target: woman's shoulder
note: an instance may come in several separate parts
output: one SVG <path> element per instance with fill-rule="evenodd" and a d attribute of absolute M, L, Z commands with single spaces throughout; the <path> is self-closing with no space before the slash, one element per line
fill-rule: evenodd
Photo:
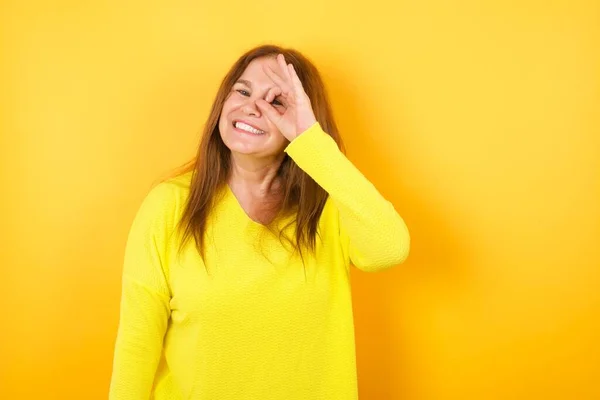
<path fill-rule="evenodd" d="M 149 194 L 153 194 L 157 196 L 176 197 L 187 197 L 190 189 L 192 175 L 192 171 L 190 171 L 170 177 L 161 181 L 154 186 L 151 190 Z"/>
<path fill-rule="evenodd" d="M 168 178 L 162 181 L 156 185 L 156 187 L 169 188 L 172 190 L 176 190 L 180 191 L 189 192 L 193 171 L 188 171 Z"/>
<path fill-rule="evenodd" d="M 152 219 L 167 219 L 172 220 L 180 214 L 188 197 L 192 173 L 189 172 L 163 180 L 153 186 L 148 192 L 142 202 L 139 212 L 140 217 Z"/>

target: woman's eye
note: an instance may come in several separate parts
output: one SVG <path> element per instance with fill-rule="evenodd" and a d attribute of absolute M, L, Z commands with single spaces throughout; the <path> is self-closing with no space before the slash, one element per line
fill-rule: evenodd
<path fill-rule="evenodd" d="M 243 89 L 238 89 L 237 92 L 239 92 L 242 96 L 246 96 L 246 97 L 250 96 L 250 93 L 247 91 Z"/>

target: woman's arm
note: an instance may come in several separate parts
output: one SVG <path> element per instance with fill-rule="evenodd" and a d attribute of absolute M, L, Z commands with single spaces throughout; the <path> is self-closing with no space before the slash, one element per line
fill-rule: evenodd
<path fill-rule="evenodd" d="M 406 225 L 391 203 L 387 201 L 353 164 L 342 153 L 333 139 L 323 131 L 319 124 L 315 123 L 291 142 L 286 149 L 289 156 L 328 193 L 339 211 L 341 238 L 349 241 L 349 254 L 351 262 L 359 269 L 367 271 L 376 271 L 402 263 L 407 258 L 410 247 L 410 236 Z"/>
<path fill-rule="evenodd" d="M 274 69 L 268 65 L 264 66 L 265 72 L 279 89 L 270 93 L 264 100 L 257 100 L 256 105 L 290 142 L 286 150 L 289 156 L 328 193 L 339 211 L 340 231 L 343 241 L 349 240 L 348 253 L 353 264 L 360 269 L 373 271 L 399 264 L 405 260 L 409 251 L 410 239 L 407 227 L 390 202 L 384 199 L 375 188 L 342 153 L 333 139 L 323 131 L 313 112 L 311 102 L 292 64 L 287 64 L 283 55 L 279 54 L 277 58 L 278 67 Z M 275 109 L 270 103 L 277 95 L 283 100 L 283 108 Z"/>
<path fill-rule="evenodd" d="M 167 234 L 172 228 L 173 201 L 172 188 L 167 184 L 160 184 L 147 195 L 138 211 L 130 230 L 125 253 L 122 282 L 122 293 L 120 311 L 120 319 L 116 342 L 109 398 L 111 400 L 136 400 L 149 399 L 162 350 L 164 336 L 170 315 L 170 293 L 164 256 Z"/>

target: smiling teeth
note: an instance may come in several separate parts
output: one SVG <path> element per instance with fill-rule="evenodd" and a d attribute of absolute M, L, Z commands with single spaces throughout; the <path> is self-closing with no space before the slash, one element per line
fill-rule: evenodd
<path fill-rule="evenodd" d="M 235 125 L 236 128 L 243 130 L 247 132 L 259 135 L 265 133 L 264 131 L 256 129 L 252 127 L 247 124 L 240 122 L 236 122 Z"/>

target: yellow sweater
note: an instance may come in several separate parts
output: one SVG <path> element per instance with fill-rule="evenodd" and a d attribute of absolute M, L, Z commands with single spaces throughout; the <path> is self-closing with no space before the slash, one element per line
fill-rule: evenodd
<path fill-rule="evenodd" d="M 297 256 L 292 257 L 277 239 L 264 233 L 265 228 L 248 217 L 228 187 L 223 187 L 223 196 L 211 213 L 207 233 L 206 265 L 201 261 L 192 241 L 179 256 L 175 227 L 188 195 L 190 174 L 156 185 L 145 198 L 132 225 L 127 245 L 123 273 L 120 323 L 117 337 L 109 399 L 114 400 L 284 400 L 348 400 L 357 398 L 354 332 L 349 274 L 350 263 L 365 271 L 376 271 L 402 263 L 409 253 L 409 234 L 405 224 L 394 208 L 352 164 L 317 123 L 288 145 L 286 153 L 330 195 L 321 217 L 315 256 L 305 257 L 305 267 Z"/>

